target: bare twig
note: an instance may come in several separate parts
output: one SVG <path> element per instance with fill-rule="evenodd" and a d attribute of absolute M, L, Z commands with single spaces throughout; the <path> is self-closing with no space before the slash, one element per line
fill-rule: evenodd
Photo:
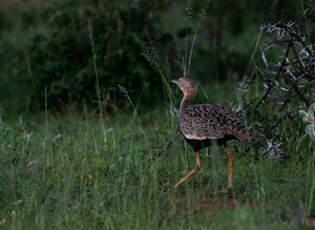
<path fill-rule="evenodd" d="M 161 156 L 162 154 L 163 153 L 168 150 L 168 149 L 171 145 L 173 143 L 179 138 L 180 134 L 180 132 L 178 131 L 176 131 L 171 138 L 168 139 L 168 140 L 163 147 L 158 150 L 155 155 L 155 158 L 157 158 Z"/>

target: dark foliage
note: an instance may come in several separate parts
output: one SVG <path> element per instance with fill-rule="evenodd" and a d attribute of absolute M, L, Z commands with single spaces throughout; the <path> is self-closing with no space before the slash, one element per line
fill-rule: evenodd
<path fill-rule="evenodd" d="M 113 102 L 121 95 L 117 91 L 117 83 L 125 86 L 136 100 L 140 102 L 140 96 L 152 94 L 154 96 L 160 91 L 161 83 L 158 75 L 154 73 L 141 55 L 143 48 L 142 43 L 147 43 L 156 36 L 158 36 L 160 21 L 156 11 L 163 7 L 161 3 L 150 5 L 143 0 L 136 4 L 128 3 L 120 5 L 111 1 L 104 1 L 100 3 L 80 4 L 76 1 L 55 1 L 50 4 L 43 4 L 39 10 L 43 29 L 38 25 L 31 32 L 27 30 L 28 39 L 24 49 L 11 49 L 19 54 L 13 59 L 2 59 L 8 67 L 16 66 L 12 69 L 8 68 L 8 74 L 12 77 L 23 81 L 31 94 L 29 95 L 31 103 L 38 103 L 43 108 L 45 102 L 44 97 L 46 88 L 48 104 L 57 107 L 65 103 L 72 103 L 87 99 L 89 104 L 97 101 L 96 84 L 96 79 L 99 78 L 101 101 L 109 94 Z M 32 27 L 36 23 L 32 17 L 32 10 L 26 9 L 21 16 L 26 19 L 22 23 Z M 145 104 L 149 102 L 149 97 L 142 97 L 141 102 Z M 149 82 L 155 88 L 150 88 Z M 26 77 L 20 78 L 26 73 Z"/>
<path fill-rule="evenodd" d="M 266 11 L 271 7 L 272 16 L 284 15 L 291 18 L 298 10 L 298 1 L 290 0 L 290 4 L 283 0 L 270 3 L 245 0 L 234 2 L 228 0 L 216 2 L 210 1 L 208 6 L 204 0 L 186 1 L 111 1 L 107 0 L 89 1 L 57 0 L 53 1 L 29 0 L 22 1 L 12 0 L 2 0 L 0 4 L 0 24 L 2 29 L 0 39 L 0 98 L 3 103 L 0 109 L 19 111 L 43 109 L 46 97 L 49 109 L 61 108 L 66 104 L 88 104 L 96 108 L 98 104 L 130 105 L 118 88 L 118 84 L 127 89 L 129 94 L 135 105 L 151 108 L 152 103 L 162 101 L 163 94 L 161 77 L 145 60 L 144 51 L 153 47 L 159 52 L 159 56 L 165 60 L 167 65 L 158 67 L 163 71 L 168 68 L 168 75 L 182 75 L 178 62 L 187 51 L 186 38 L 190 43 L 193 33 L 197 30 L 195 22 L 201 9 L 207 8 L 199 30 L 191 64 L 192 74 L 200 80 L 209 82 L 214 79 L 224 80 L 242 75 L 251 54 L 257 26 L 264 16 Z"/>
<path fill-rule="evenodd" d="M 257 131 L 261 136 L 262 141 L 268 139 L 267 143 L 269 150 L 276 149 L 278 151 L 272 151 L 275 155 L 282 156 L 287 154 L 280 149 L 281 141 L 285 141 L 286 135 L 286 129 L 282 124 L 288 120 L 290 120 L 293 128 L 298 127 L 297 123 L 300 123 L 300 118 L 296 119 L 297 112 L 299 108 L 309 107 L 312 102 L 314 102 L 315 70 L 314 44 L 311 39 L 311 34 L 308 30 L 313 22 L 310 10 L 306 10 L 302 18 L 294 21 L 286 22 L 279 21 L 272 24 L 266 24 L 261 28 L 263 35 L 260 51 L 261 56 L 260 61 L 255 63 L 251 74 L 244 80 L 246 86 L 251 88 L 242 92 L 259 95 L 259 96 L 248 98 L 244 101 L 244 105 L 247 109 L 247 116 L 251 117 L 255 120 Z M 266 150 L 264 153 L 271 152 Z M 304 129 L 299 132 L 303 133 Z M 256 88 L 256 92 L 252 91 Z"/>

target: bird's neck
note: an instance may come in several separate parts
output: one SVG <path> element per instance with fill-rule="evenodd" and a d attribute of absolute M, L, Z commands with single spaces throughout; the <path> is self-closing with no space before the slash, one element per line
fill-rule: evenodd
<path fill-rule="evenodd" d="M 187 96 L 184 96 L 181 101 L 179 109 L 179 114 L 181 115 L 184 110 L 186 106 L 189 102 L 190 101 Z"/>

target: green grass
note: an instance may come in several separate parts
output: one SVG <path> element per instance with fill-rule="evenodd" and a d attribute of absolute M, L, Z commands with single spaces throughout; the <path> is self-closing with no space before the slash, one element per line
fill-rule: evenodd
<path fill-rule="evenodd" d="M 176 121 L 169 115 L 168 108 L 162 108 L 139 116 L 135 113 L 128 114 L 120 113 L 100 120 L 98 116 L 90 117 L 86 114 L 72 112 L 62 115 L 49 115 L 41 114 L 26 118 L 4 120 L 0 122 L 0 228 L 7 229 L 278 229 L 299 229 L 299 222 L 304 221 L 308 227 L 311 220 L 307 210 L 313 208 L 310 199 L 314 177 L 313 150 L 309 137 L 297 138 L 295 129 L 287 129 L 293 137 L 284 143 L 292 154 L 291 158 L 285 161 L 271 159 L 255 160 L 255 154 L 252 150 L 246 153 L 246 146 L 236 142 L 229 143 L 233 150 L 237 149 L 233 169 L 233 191 L 227 191 L 228 161 L 223 148 L 217 146 L 201 152 L 201 170 L 176 191 L 171 187 L 194 166 L 194 154 L 188 145 L 180 138 L 159 158 L 155 160 L 154 155 L 174 133 L 177 126 Z M 213 85 L 212 90 L 207 90 L 210 102 L 227 103 L 232 99 L 231 86 L 223 86 Z"/>

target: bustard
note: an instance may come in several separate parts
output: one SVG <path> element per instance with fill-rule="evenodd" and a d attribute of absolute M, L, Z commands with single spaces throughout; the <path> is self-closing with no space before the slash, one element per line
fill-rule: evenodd
<path fill-rule="evenodd" d="M 174 188 L 182 184 L 190 177 L 200 169 L 200 164 L 199 153 L 202 148 L 209 146 L 211 142 L 216 141 L 218 145 L 224 145 L 225 149 L 227 152 L 229 160 L 229 167 L 228 188 L 232 187 L 232 150 L 227 146 L 226 142 L 233 139 L 239 140 L 246 143 L 255 145 L 256 143 L 241 118 L 233 111 L 231 107 L 213 104 L 204 104 L 186 105 L 193 100 L 197 92 L 198 88 L 196 83 L 192 78 L 183 77 L 176 80 L 172 80 L 180 89 L 183 93 L 183 97 L 180 104 L 179 111 L 179 116 L 180 132 L 191 146 L 195 153 L 195 162 L 196 160 L 195 168 L 191 171 L 176 184 Z"/>

